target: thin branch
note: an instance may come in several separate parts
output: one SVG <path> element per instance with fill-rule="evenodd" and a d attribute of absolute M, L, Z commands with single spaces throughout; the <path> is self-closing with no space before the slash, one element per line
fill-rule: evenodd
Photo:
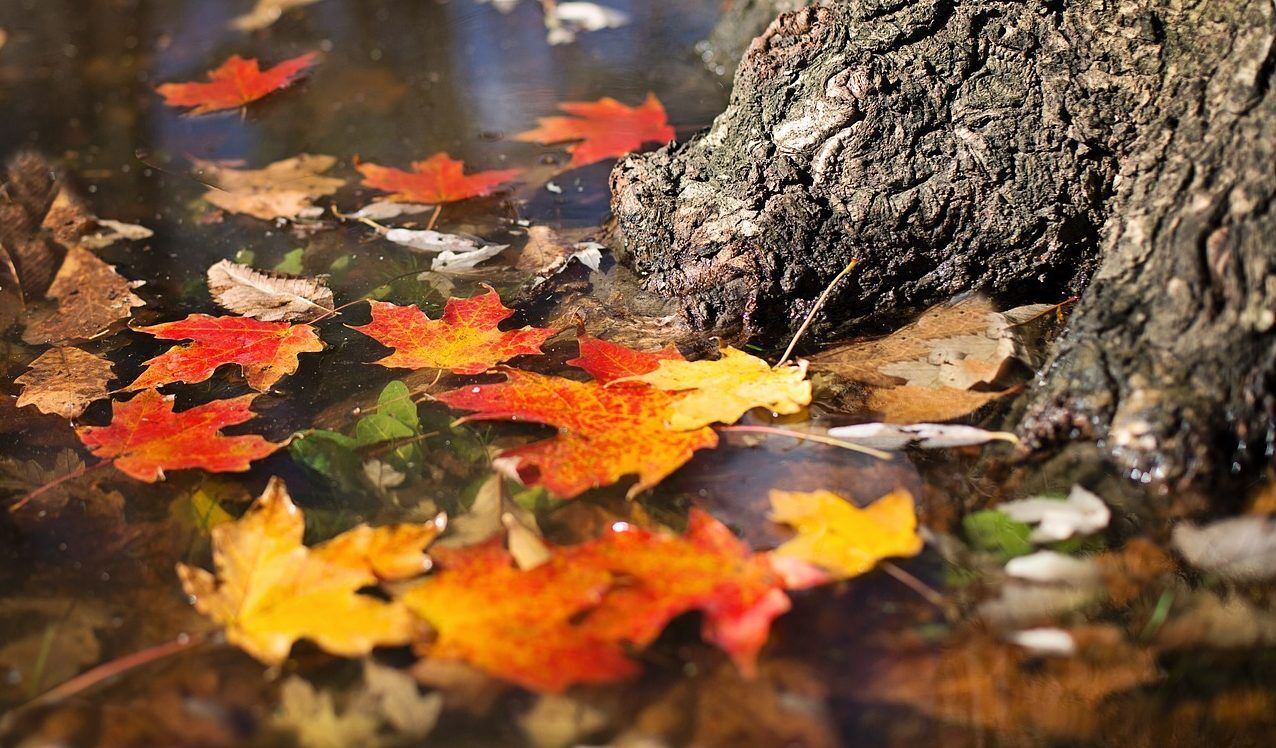
<path fill-rule="evenodd" d="M 786 364 L 799 342 L 827 300 L 833 290 L 839 282 L 852 272 L 859 262 L 858 258 L 853 260 L 836 276 L 832 280 L 822 292 L 800 327 L 792 339 L 780 360 L 773 368 L 779 368 Z"/>

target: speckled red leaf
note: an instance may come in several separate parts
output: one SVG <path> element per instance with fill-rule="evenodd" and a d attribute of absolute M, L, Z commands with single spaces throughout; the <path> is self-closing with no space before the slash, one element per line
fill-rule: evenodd
<path fill-rule="evenodd" d="M 364 177 L 363 184 L 368 187 L 392 193 L 389 197 L 393 201 L 413 203 L 442 204 L 490 194 L 500 186 L 517 178 L 522 171 L 516 169 L 485 171 L 465 175 L 464 162 L 450 158 L 447 153 L 438 153 L 423 161 L 413 162 L 411 172 L 370 163 L 356 163 L 356 167 Z"/>
<path fill-rule="evenodd" d="M 233 56 L 208 75 L 208 82 L 171 83 L 159 85 L 155 90 L 165 98 L 166 105 L 177 107 L 191 107 L 190 114 L 197 115 L 223 110 L 240 108 L 294 82 L 316 60 L 316 54 L 309 53 L 285 61 L 264 71 L 260 69 L 258 60 Z"/>
<path fill-rule="evenodd" d="M 468 299 L 449 299 L 439 320 L 431 320 L 416 306 L 398 306 L 387 302 L 370 301 L 372 320 L 369 324 L 352 328 L 395 350 L 392 354 L 375 362 L 386 367 L 415 369 L 430 368 L 447 369 L 460 374 L 477 374 L 518 355 L 541 354 L 540 346 L 556 331 L 529 327 L 507 331 L 500 330 L 498 324 L 512 316 L 513 311 L 502 304 L 497 293 L 489 288 L 488 292 Z"/>
<path fill-rule="evenodd" d="M 580 353 L 578 357 L 566 362 L 586 371 L 596 380 L 603 383 L 608 383 L 618 379 L 644 375 L 658 368 L 660 360 L 684 360 L 676 348 L 670 345 L 661 350 L 652 352 L 639 351 L 582 333 L 578 338 Z"/>
<path fill-rule="evenodd" d="M 545 117 L 538 120 L 539 127 L 515 136 L 518 140 L 543 144 L 572 143 L 566 147 L 572 157 L 570 168 L 576 168 L 607 159 L 620 157 L 637 149 L 646 142 L 666 143 L 674 139 L 676 131 L 668 124 L 665 109 L 654 94 L 648 94 L 646 100 L 638 107 L 629 107 L 614 99 L 605 97 L 595 102 L 563 102 L 558 107 L 572 116 Z"/>
<path fill-rule="evenodd" d="M 266 391 L 284 376 L 295 373 L 299 365 L 298 354 L 324 350 L 324 345 L 311 325 L 270 322 L 235 316 L 213 317 L 196 313 L 183 320 L 135 329 L 163 340 L 193 340 L 190 344 L 175 347 L 146 362 L 148 367 L 128 389 L 145 389 L 176 382 L 194 383 L 208 380 L 217 368 L 226 364 L 236 364 L 240 366 L 249 385 L 259 391 Z"/>
<path fill-rule="evenodd" d="M 129 400 L 114 403 L 112 423 L 102 427 L 87 426 L 77 429 L 77 434 L 94 455 L 113 461 L 118 470 L 141 481 L 154 482 L 163 479 L 165 470 L 199 468 L 213 472 L 241 472 L 248 469 L 252 461 L 267 456 L 283 446 L 256 435 L 227 436 L 220 433 L 221 428 L 246 422 L 255 416 L 249 408 L 256 395 L 214 401 L 174 413 L 174 398 L 148 388 Z"/>
<path fill-rule="evenodd" d="M 437 638 L 424 649 L 431 658 L 461 660 L 497 676 L 535 690 L 560 691 L 573 684 L 621 680 L 637 673 L 637 666 L 625 653 L 648 646 L 674 617 L 696 610 L 704 613 L 703 636 L 729 653 L 746 674 L 751 673 L 772 621 L 790 607 L 785 574 L 771 563 L 770 554 L 754 554 L 711 516 L 693 510 L 686 536 L 618 523 L 597 540 L 570 547 L 551 548 L 548 562 L 520 572 L 507 552 L 494 542 L 460 549 L 435 549 L 431 553 L 441 570 L 404 594 L 401 601 L 436 628 Z"/>

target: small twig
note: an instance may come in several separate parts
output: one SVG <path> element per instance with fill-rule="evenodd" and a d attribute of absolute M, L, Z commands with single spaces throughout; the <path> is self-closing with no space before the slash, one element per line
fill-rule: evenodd
<path fill-rule="evenodd" d="M 433 212 L 426 226 L 426 230 L 429 231 L 433 230 L 441 214 L 443 207 L 443 203 L 436 204 Z"/>
<path fill-rule="evenodd" d="M 9 512 L 15 512 L 20 510 L 34 499 L 67 481 L 81 477 L 94 470 L 113 464 L 113 460 L 105 460 L 94 464 L 84 466 L 51 481 L 37 488 L 24 496 L 9 507 Z"/>
<path fill-rule="evenodd" d="M 942 594 L 927 585 L 915 576 L 890 561 L 881 561 L 878 566 L 884 571 L 917 593 L 928 602 L 941 609 L 946 609 L 945 599 Z"/>
<path fill-rule="evenodd" d="M 852 272 L 859 263 L 859 259 L 852 259 L 848 265 L 832 279 L 817 299 L 814 305 L 792 339 L 780 360 L 773 368 L 779 368 L 785 365 L 803 336 L 837 284 L 844 278 Z"/>
<path fill-rule="evenodd" d="M 205 642 L 207 638 L 206 634 L 182 635 L 177 639 L 136 652 L 99 665 L 59 685 L 26 704 L 23 708 L 67 698 L 111 678 L 146 664 L 184 651 Z"/>
<path fill-rule="evenodd" d="M 840 448 L 868 455 L 883 460 L 889 460 L 893 457 L 886 452 L 827 436 L 796 431 L 774 427 L 760 426 L 727 426 L 718 430 L 737 433 L 754 433 L 788 437 Z"/>

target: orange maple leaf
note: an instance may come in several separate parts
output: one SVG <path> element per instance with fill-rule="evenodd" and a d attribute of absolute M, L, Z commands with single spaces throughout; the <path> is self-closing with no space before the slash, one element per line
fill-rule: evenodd
<path fill-rule="evenodd" d="M 221 428 L 246 422 L 254 417 L 249 407 L 256 395 L 219 400 L 174 413 L 174 398 L 148 388 L 128 401 L 114 403 L 112 423 L 103 427 L 85 426 L 77 429 L 78 436 L 94 455 L 114 462 L 115 467 L 125 474 L 145 482 L 162 480 L 166 469 L 200 468 L 213 472 L 242 472 L 248 469 L 252 461 L 269 455 L 283 446 L 256 435 L 227 436 L 220 433 Z"/>
<path fill-rule="evenodd" d="M 581 334 L 578 338 L 580 354 L 577 358 L 567 361 L 568 364 L 585 370 L 596 380 L 605 384 L 618 379 L 641 376 L 658 369 L 660 361 L 669 360 L 679 361 L 685 360 L 675 346 L 670 345 L 659 351 L 652 352 L 640 351 L 596 338 L 587 334 Z"/>
<path fill-rule="evenodd" d="M 392 193 L 388 198 L 393 201 L 413 203 L 442 204 L 490 194 L 498 187 L 517 178 L 521 173 L 519 169 L 485 171 L 464 175 L 464 161 L 451 159 L 447 153 L 438 153 L 425 160 L 412 163 L 412 172 L 370 163 L 355 162 L 356 169 L 364 176 L 364 186 Z"/>
<path fill-rule="evenodd" d="M 704 614 L 702 637 L 727 651 L 746 675 L 753 672 L 758 652 L 768 637 L 771 622 L 791 606 L 784 589 L 824 581 L 817 572 L 796 578 L 772 563 L 771 554 L 754 554 L 723 525 L 703 512 L 693 509 L 686 536 L 616 523 L 601 538 L 575 546 L 551 548 L 548 561 L 524 572 L 516 568 L 510 555 L 495 541 L 459 549 L 436 548 L 430 552 L 440 570 L 402 595 L 402 602 L 436 628 L 437 638 L 422 649 L 432 658 L 460 660 L 530 689 L 558 692 L 573 684 L 624 680 L 639 670 L 626 653 L 649 646 L 673 618 L 696 609 Z"/>
<path fill-rule="evenodd" d="M 148 368 L 127 388 L 131 390 L 151 388 L 175 382 L 196 383 L 209 379 L 218 367 L 227 364 L 239 364 L 250 387 L 259 391 L 266 391 L 284 376 L 295 373 L 299 365 L 298 354 L 323 351 L 324 345 L 311 325 L 264 321 L 243 317 L 194 314 L 180 321 L 133 329 L 166 340 L 193 340 L 190 344 L 175 347 L 145 362 Z"/>
<path fill-rule="evenodd" d="M 541 354 L 540 346 L 557 331 L 530 327 L 507 331 L 500 330 L 498 324 L 513 315 L 513 311 L 503 305 L 497 292 L 489 287 L 488 292 L 468 299 L 448 299 L 441 318 L 431 321 L 420 308 L 370 300 L 372 320 L 368 325 L 350 327 L 396 350 L 376 363 L 386 367 L 416 369 L 429 368 L 447 369 L 457 374 L 477 374 L 515 356 Z"/>
<path fill-rule="evenodd" d="M 305 69 L 311 66 L 317 57 L 316 53 L 309 53 L 285 61 L 264 71 L 260 70 L 258 61 L 234 55 L 219 67 L 208 74 L 209 82 L 168 83 L 157 86 L 156 91 L 165 98 L 165 104 L 176 107 L 193 107 L 188 114 L 199 115 L 217 111 L 240 108 L 296 81 Z"/>
<path fill-rule="evenodd" d="M 568 168 L 576 168 L 611 158 L 620 157 L 637 149 L 646 142 L 667 143 L 675 138 L 675 131 L 668 123 L 664 107 L 654 94 L 649 93 L 645 101 L 637 107 L 630 107 L 610 97 L 605 97 L 595 102 L 562 102 L 557 107 L 573 116 L 567 117 L 560 116 L 539 118 L 537 128 L 515 135 L 517 140 L 548 145 L 560 143 L 572 143 L 566 147 L 572 158 Z"/>
<path fill-rule="evenodd" d="M 665 426 L 671 404 L 682 395 L 665 393 L 640 383 L 623 383 L 606 387 L 605 382 L 624 372 L 655 369 L 662 357 L 675 352 L 645 353 L 586 337 L 575 365 L 608 378 L 601 381 L 584 382 L 504 368 L 506 382 L 470 386 L 438 395 L 438 399 L 453 408 L 475 411 L 468 419 L 529 421 L 557 427 L 560 433 L 553 438 L 503 452 L 500 457 L 511 460 L 521 481 L 530 485 L 541 485 L 562 498 L 572 498 L 589 489 L 613 484 L 626 475 L 637 474 L 638 481 L 629 492 L 631 496 L 654 486 L 690 459 L 697 449 L 716 447 L 719 438 L 710 427 L 674 433 Z"/>

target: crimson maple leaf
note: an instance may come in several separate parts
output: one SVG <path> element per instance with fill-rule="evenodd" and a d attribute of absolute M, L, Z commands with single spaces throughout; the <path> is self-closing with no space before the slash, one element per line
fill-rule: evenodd
<path fill-rule="evenodd" d="M 193 340 L 190 344 L 175 347 L 146 362 L 148 368 L 127 388 L 132 390 L 151 388 L 175 382 L 196 383 L 209 379 L 218 367 L 227 364 L 239 364 L 250 387 L 259 391 L 266 391 L 284 376 L 295 373 L 299 365 L 298 354 L 324 350 L 324 345 L 311 325 L 264 321 L 243 317 L 194 314 L 184 320 L 134 329 L 164 340 Z"/>
<path fill-rule="evenodd" d="M 828 578 L 800 562 L 754 553 L 723 525 L 702 511 L 692 510 L 685 536 L 616 522 L 598 539 L 570 547 L 550 547 L 547 561 L 523 572 L 496 540 L 475 546 L 430 550 L 439 571 L 403 593 L 400 601 L 436 628 L 437 637 L 422 648 L 430 658 L 460 660 L 507 680 L 535 690 L 558 692 L 573 684 L 617 681 L 636 675 L 638 668 L 627 652 L 649 646 L 673 618 L 694 610 L 703 612 L 702 638 L 724 649 L 747 675 L 753 673 L 757 654 L 768 637 L 771 622 L 791 607 L 785 590 L 823 582 Z"/>
<path fill-rule="evenodd" d="M 255 416 L 249 408 L 256 394 L 214 401 L 174 413 L 174 398 L 148 388 L 129 400 L 114 403 L 112 423 L 104 427 L 86 426 L 77 429 L 78 436 L 94 455 L 114 462 L 115 467 L 125 474 L 145 482 L 162 480 L 166 469 L 200 468 L 213 472 L 242 472 L 248 469 L 252 461 L 269 455 L 283 446 L 256 435 L 227 436 L 220 433 L 221 428 L 246 422 Z"/>
<path fill-rule="evenodd" d="M 519 355 L 541 354 L 540 346 L 557 331 L 530 327 L 507 331 L 500 330 L 498 325 L 514 313 L 503 305 L 497 292 L 489 287 L 487 293 L 465 299 L 449 298 L 440 319 L 432 320 L 416 306 L 398 306 L 388 302 L 370 301 L 372 321 L 367 325 L 352 328 L 395 350 L 392 354 L 375 362 L 386 367 L 415 369 L 428 368 L 446 369 L 459 374 L 479 374 L 501 362 Z"/>
<path fill-rule="evenodd" d="M 438 400 L 456 409 L 475 411 L 468 419 L 528 421 L 558 427 L 559 433 L 553 438 L 503 452 L 500 457 L 510 459 L 523 483 L 541 485 L 562 498 L 572 498 L 587 490 L 612 484 L 629 474 L 636 474 L 639 479 L 629 492 L 631 496 L 652 487 L 690 459 L 696 450 L 716 446 L 719 438 L 710 427 L 674 432 L 665 427 L 670 405 L 682 396 L 660 391 L 641 383 L 623 382 L 608 387 L 604 382 L 649 371 L 676 352 L 643 353 L 585 336 L 576 365 L 606 378 L 601 381 L 584 382 L 504 368 L 506 381 L 462 388 L 439 395 Z"/>
<path fill-rule="evenodd" d="M 539 127 L 516 135 L 517 140 L 547 145 L 567 143 L 566 150 L 573 155 L 568 168 L 576 168 L 611 158 L 620 157 L 637 149 L 646 142 L 667 143 L 675 138 L 675 131 L 668 123 L 664 107 L 654 94 L 649 93 L 642 105 L 630 107 L 610 97 L 605 97 L 595 102 L 562 102 L 557 107 L 571 115 L 539 118 Z"/>
<path fill-rule="evenodd" d="M 316 53 L 308 53 L 285 61 L 264 71 L 260 70 L 259 61 L 234 55 L 219 67 L 208 74 L 209 82 L 168 83 L 157 86 L 156 91 L 165 98 L 165 104 L 176 107 L 193 107 L 188 114 L 199 115 L 222 110 L 240 108 L 292 83 L 300 77 L 303 71 L 312 65 L 317 57 Z"/>
<path fill-rule="evenodd" d="M 518 169 L 485 171 L 464 175 L 465 163 L 451 158 L 447 153 L 438 153 L 425 160 L 412 163 L 412 172 L 370 163 L 355 163 L 356 168 L 364 177 L 363 184 L 368 187 L 392 193 L 388 198 L 393 201 L 413 203 L 442 204 L 490 194 L 498 187 L 518 177 L 522 173 Z"/>

